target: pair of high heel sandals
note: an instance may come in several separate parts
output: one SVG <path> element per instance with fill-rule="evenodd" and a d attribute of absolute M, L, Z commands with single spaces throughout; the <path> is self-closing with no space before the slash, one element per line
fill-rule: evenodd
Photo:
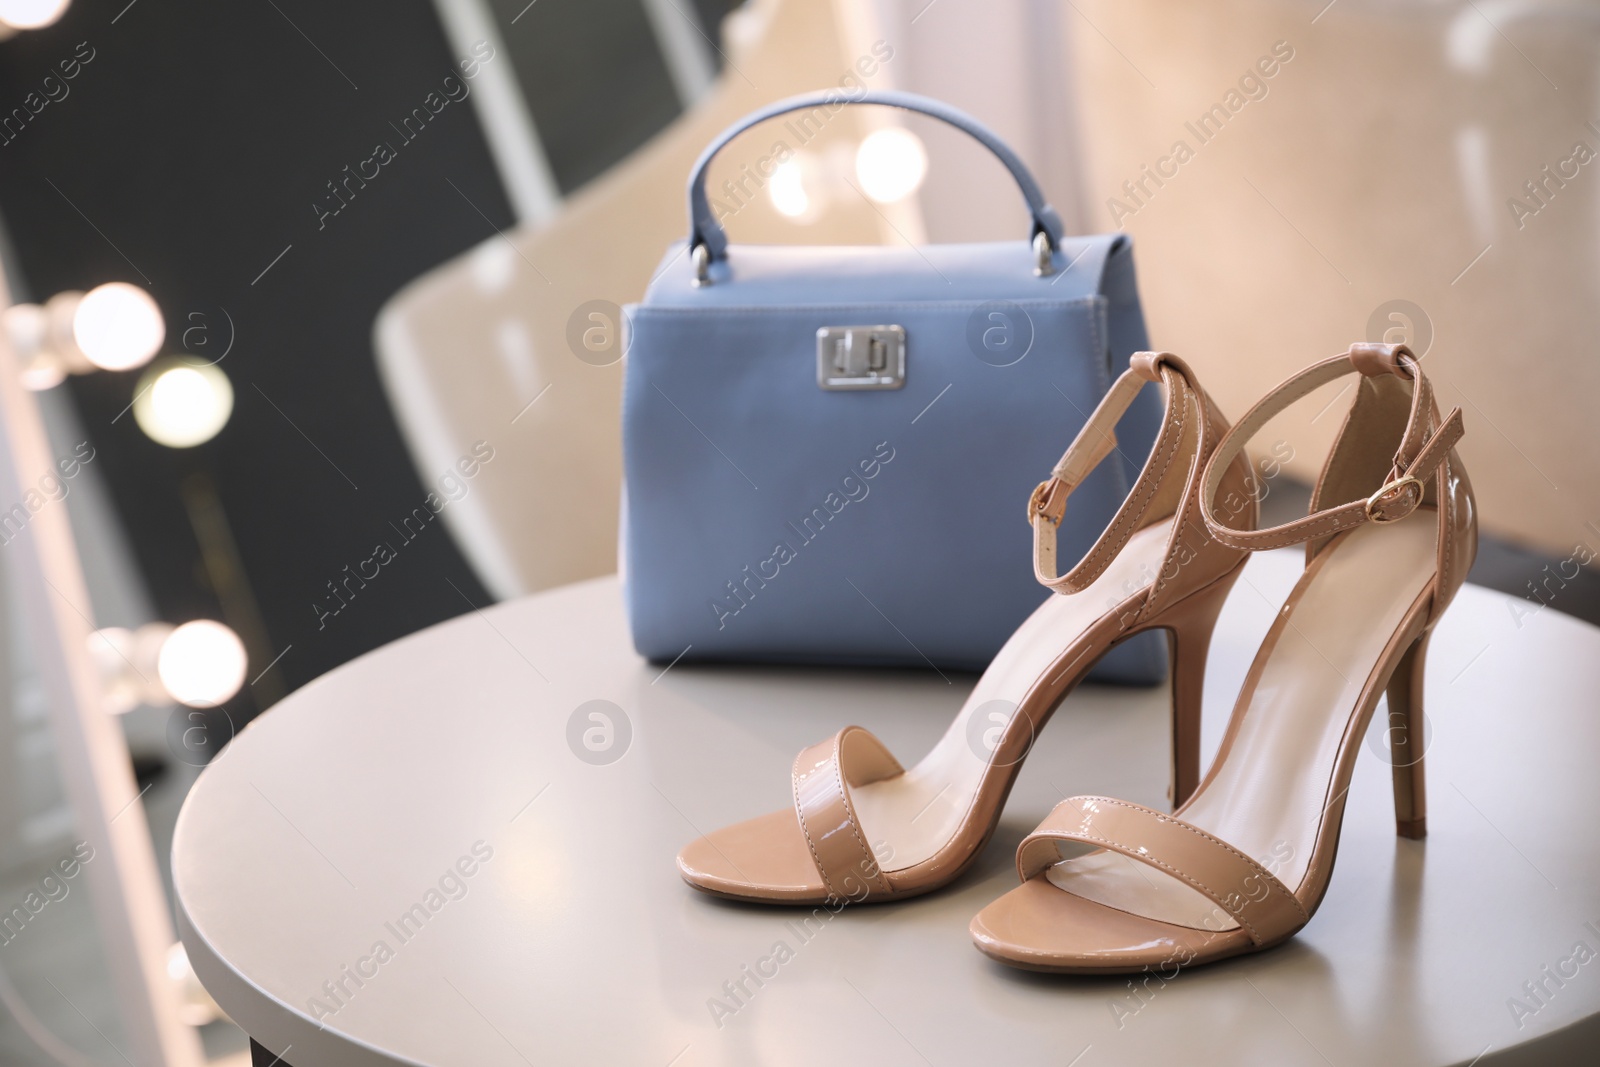
<path fill-rule="evenodd" d="M 1391 742 L 1399 753 L 1421 750 L 1423 668 L 1429 637 L 1476 554 L 1476 520 L 1472 489 L 1453 447 L 1463 431 L 1459 408 L 1442 419 L 1427 377 L 1405 346 L 1362 344 L 1305 369 L 1274 389 L 1230 429 L 1185 362 L 1167 353 L 1138 353 L 1028 504 L 1038 580 L 1055 592 L 1002 647 L 943 739 L 908 770 L 869 731 L 854 725 L 800 753 L 793 766 L 793 807 L 721 829 L 685 846 L 677 861 L 688 884 L 718 896 L 785 905 L 897 900 L 938 889 L 960 875 L 983 849 L 1034 736 L 1097 659 L 1118 642 L 1149 628 L 1168 630 L 1172 650 L 1172 814 L 1102 795 L 1064 799 L 1017 849 L 1019 885 L 980 911 L 969 926 L 978 949 L 1008 965 L 1065 973 L 1112 973 L 1210 962 L 1279 945 L 1308 923 L 1328 887 L 1352 768 L 1378 698 L 1388 693 Z M 1221 606 L 1251 552 L 1305 543 L 1305 569 L 1254 658 L 1211 769 L 1200 776 L 1201 694 L 1208 646 Z M 1321 386 L 1353 372 L 1360 384 L 1302 519 L 1259 530 L 1256 483 L 1244 446 L 1274 414 Z M 1117 446 L 1113 427 L 1141 388 L 1158 382 L 1164 395 L 1163 428 L 1126 500 L 1087 556 L 1059 574 L 1055 538 L 1071 491 Z M 1411 754 L 1393 764 L 1398 834 L 1417 839 L 1425 834 L 1423 761 Z M 972 717 L 1015 708 L 987 730 L 994 743 L 983 760 L 968 742 Z"/>

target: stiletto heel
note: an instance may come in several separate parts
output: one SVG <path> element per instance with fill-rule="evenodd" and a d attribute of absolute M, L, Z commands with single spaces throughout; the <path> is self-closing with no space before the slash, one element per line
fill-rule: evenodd
<path fill-rule="evenodd" d="M 980 951 L 1018 967 L 1072 973 L 1110 973 L 1193 966 L 1281 944 L 1309 922 L 1328 888 L 1347 792 L 1371 715 L 1387 689 L 1398 833 L 1418 839 L 1425 833 L 1423 678 L 1428 636 L 1464 580 L 1476 549 L 1475 503 L 1454 445 L 1464 432 L 1459 408 L 1441 419 L 1429 381 L 1405 346 L 1357 344 L 1341 356 L 1314 364 L 1268 394 L 1216 446 L 1201 482 L 1200 505 L 1206 529 L 1221 544 L 1251 552 L 1308 542 L 1304 571 L 1270 628 L 1245 678 L 1217 756 L 1195 793 L 1171 815 L 1110 797 L 1082 796 L 1065 799 L 1017 849 L 1020 884 L 975 916 L 970 931 Z M 1362 379 L 1304 517 L 1266 531 L 1235 526 L 1218 492 L 1247 441 L 1285 406 L 1354 371 Z"/>
<path fill-rule="evenodd" d="M 1172 733 L 1172 772 L 1169 796 L 1175 807 L 1186 803 L 1201 781 L 1200 754 L 1203 687 L 1209 649 L 1216 621 L 1230 591 L 1243 569 L 1241 565 L 1169 609 L 1162 618 L 1161 624 L 1167 631 L 1171 661 Z"/>
<path fill-rule="evenodd" d="M 1185 797 L 1198 779 L 1200 698 L 1211 627 L 1247 553 L 1221 544 L 1206 530 L 1199 504 L 1202 471 L 1227 426 L 1184 362 L 1164 353 L 1136 353 L 1049 476 L 1028 498 L 1036 579 L 1054 592 L 1002 646 L 945 735 L 924 759 L 906 771 L 868 731 L 853 726 L 799 754 L 791 774 L 792 807 L 718 830 L 687 845 L 678 856 L 679 873 L 693 887 L 718 895 L 775 903 L 819 903 L 843 897 L 856 901 L 899 899 L 942 886 L 963 872 L 993 833 L 1012 783 L 1037 734 L 1091 666 L 1115 644 L 1143 630 L 1167 628 L 1174 643 L 1173 691 L 1174 795 Z M 1117 451 L 1115 424 L 1146 383 L 1161 383 L 1165 404 L 1162 430 L 1126 499 L 1090 551 L 1065 574 L 1057 574 L 1057 534 L 1071 493 L 1103 459 Z M 1253 530 L 1257 512 L 1247 459 L 1238 455 L 1219 476 L 1229 515 Z"/>
<path fill-rule="evenodd" d="M 1388 706 L 1388 739 L 1390 744 L 1397 829 L 1399 836 L 1411 839 L 1422 839 L 1426 834 L 1425 750 L 1424 687 L 1424 665 L 1428 642 L 1432 633 L 1431 628 L 1414 642 L 1399 661 L 1386 687 Z"/>

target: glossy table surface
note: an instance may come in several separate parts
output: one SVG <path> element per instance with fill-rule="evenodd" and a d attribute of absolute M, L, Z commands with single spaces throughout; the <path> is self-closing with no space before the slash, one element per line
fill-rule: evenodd
<path fill-rule="evenodd" d="M 631 651 L 614 579 L 571 586 L 463 616 L 380 649 L 295 692 L 242 732 L 193 786 L 172 846 L 180 931 L 196 971 L 223 1008 L 261 1044 L 296 1067 L 412 1064 L 493 1067 L 554 1063 L 671 1065 L 962 1064 L 1472 1064 L 1591 1062 L 1600 1041 L 1600 773 L 1600 629 L 1469 586 L 1439 628 L 1428 661 L 1430 836 L 1423 842 L 1395 838 L 1380 713 L 1356 768 L 1333 885 L 1312 923 L 1286 946 L 1134 989 L 1125 978 L 1062 978 L 1013 972 L 979 955 L 966 932 L 971 914 L 1014 884 L 1013 847 L 1063 795 L 1099 792 L 1162 806 L 1166 777 L 1166 690 L 1080 688 L 1040 737 L 981 861 L 947 890 L 901 904 L 852 906 L 802 927 L 805 911 L 748 907 L 699 896 L 678 880 L 673 855 L 696 832 L 786 805 L 793 754 L 851 721 L 875 730 L 905 762 L 930 748 L 975 678 L 923 673 L 648 665 Z M 1207 752 L 1213 751 L 1250 656 L 1299 567 L 1293 552 L 1255 558 L 1218 624 L 1207 685 Z"/>

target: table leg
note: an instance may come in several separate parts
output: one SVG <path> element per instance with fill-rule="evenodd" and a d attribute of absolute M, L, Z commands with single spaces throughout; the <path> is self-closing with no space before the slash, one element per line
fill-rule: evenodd
<path fill-rule="evenodd" d="M 250 1039 L 250 1047 L 252 1058 L 252 1067 L 293 1067 L 278 1056 L 273 1054 L 253 1039 Z"/>

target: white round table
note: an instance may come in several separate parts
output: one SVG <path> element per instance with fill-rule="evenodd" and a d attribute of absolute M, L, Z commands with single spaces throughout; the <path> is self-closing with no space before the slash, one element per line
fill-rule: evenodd
<path fill-rule="evenodd" d="M 1600 1043 L 1600 773 L 1600 631 L 1551 610 L 1468 586 L 1439 629 L 1428 662 L 1430 834 L 1423 842 L 1395 837 L 1388 767 L 1373 736 L 1358 763 L 1331 891 L 1310 925 L 1286 946 L 1134 988 L 1126 978 L 1049 977 L 1010 970 L 979 955 L 966 932 L 971 914 L 1014 884 L 1014 845 L 1064 795 L 1099 792 L 1162 806 L 1167 774 L 1165 691 L 1083 687 L 1051 722 L 1025 766 L 996 836 L 973 869 L 946 890 L 901 904 L 853 906 L 805 926 L 807 911 L 739 905 L 702 896 L 679 881 L 673 856 L 696 833 L 785 805 L 794 752 L 854 721 L 878 733 L 903 760 L 921 755 L 944 730 L 974 678 L 913 672 L 649 665 L 632 652 L 614 578 L 571 586 L 460 617 L 377 650 L 298 690 L 242 732 L 197 781 L 182 811 L 172 848 L 179 926 L 195 970 L 218 1002 L 261 1046 L 260 1064 L 512 1067 L 537 1063 L 697 1065 L 938 1064 L 1480 1064 L 1593 1062 Z M 1258 556 L 1231 597 L 1212 648 L 1206 726 L 1210 755 L 1249 659 L 1298 566 L 1293 553 Z"/>

